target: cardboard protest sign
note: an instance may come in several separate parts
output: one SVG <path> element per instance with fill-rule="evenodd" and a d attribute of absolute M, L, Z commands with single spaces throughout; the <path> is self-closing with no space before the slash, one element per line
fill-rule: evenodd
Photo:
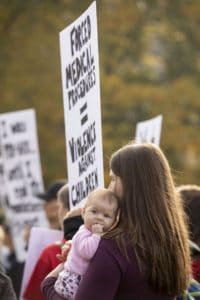
<path fill-rule="evenodd" d="M 82 206 L 89 192 L 93 190 L 97 187 L 104 187 L 102 140 L 101 118 L 100 95 L 99 72 L 98 45 L 96 8 L 96 4 L 94 1 L 90 6 L 79 18 L 60 33 L 60 42 L 61 64 L 62 81 L 64 108 L 67 158 L 68 174 L 70 197 L 70 207 Z"/>
<path fill-rule="evenodd" d="M 43 209 L 43 203 L 36 196 L 38 193 L 43 191 L 43 183 L 41 173 L 39 152 L 38 147 L 35 114 L 34 109 L 30 109 L 26 110 L 0 114 L 0 181 L 4 185 L 4 190 L 0 196 L 0 199 L 5 210 L 7 218 L 11 226 L 11 231 L 16 251 L 18 261 L 24 261 L 26 256 L 25 243 L 23 237 L 23 232 L 26 225 L 33 226 L 33 225 L 48 226 L 47 221 Z"/>
<path fill-rule="evenodd" d="M 137 123 L 136 127 L 136 131 L 135 140 L 138 142 L 145 142 L 154 143 L 159 146 L 160 142 L 161 129 L 162 123 L 162 115 L 160 115 L 156 117 L 149 120 Z"/>
<path fill-rule="evenodd" d="M 27 257 L 24 269 L 20 295 L 20 300 L 24 299 L 23 296 L 25 290 L 39 257 L 43 249 L 47 246 L 57 241 L 61 241 L 63 237 L 63 232 L 58 230 L 48 229 L 50 228 L 33 227 L 30 234 L 29 245 Z"/>

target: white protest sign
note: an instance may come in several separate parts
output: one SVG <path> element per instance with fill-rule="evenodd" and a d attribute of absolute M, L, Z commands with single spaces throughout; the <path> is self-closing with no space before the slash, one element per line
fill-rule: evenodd
<path fill-rule="evenodd" d="M 33 271 L 41 253 L 44 248 L 49 245 L 57 241 L 61 241 L 63 238 L 63 232 L 58 230 L 55 230 L 47 228 L 33 227 L 30 234 L 29 245 L 27 257 L 24 269 L 20 295 L 20 300 L 23 299 L 23 295 L 30 278 Z"/>
<path fill-rule="evenodd" d="M 93 190 L 97 187 L 104 187 L 102 140 L 101 118 L 100 95 L 99 70 L 98 47 L 97 25 L 96 8 L 96 4 L 94 1 L 87 10 L 74 22 L 60 33 L 60 42 L 61 64 L 62 81 L 64 108 L 67 156 L 68 174 L 70 197 L 70 207 L 82 206 L 89 192 Z"/>
<path fill-rule="evenodd" d="M 156 117 L 142 122 L 137 123 L 136 128 L 136 134 L 135 138 L 136 142 L 141 142 L 139 143 L 146 142 L 153 143 L 159 146 L 160 142 L 161 129 L 162 123 L 162 115 L 160 115 Z"/>
<path fill-rule="evenodd" d="M 1 200 L 5 209 L 8 220 L 11 226 L 11 231 L 16 251 L 18 261 L 24 261 L 26 253 L 24 246 L 23 233 L 25 225 L 34 226 L 46 226 L 48 225 L 45 214 L 43 210 L 43 202 L 37 198 L 36 194 L 43 191 L 43 184 L 41 172 L 39 152 L 38 147 L 36 126 L 35 113 L 33 109 L 28 109 L 26 110 L 0 114 L 0 179 L 4 184 L 4 193 Z"/>

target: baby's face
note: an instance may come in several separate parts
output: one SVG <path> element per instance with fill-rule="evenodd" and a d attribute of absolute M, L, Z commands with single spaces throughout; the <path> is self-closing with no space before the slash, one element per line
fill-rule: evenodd
<path fill-rule="evenodd" d="M 103 199 L 99 196 L 97 196 L 89 201 L 89 203 L 83 210 L 83 217 L 85 226 L 90 230 L 91 230 L 92 226 L 96 224 L 101 225 L 103 228 L 103 232 L 105 232 L 109 230 L 115 222 L 117 213 L 117 201 L 115 202 L 116 201 L 109 202 L 109 200 L 107 199 Z"/>

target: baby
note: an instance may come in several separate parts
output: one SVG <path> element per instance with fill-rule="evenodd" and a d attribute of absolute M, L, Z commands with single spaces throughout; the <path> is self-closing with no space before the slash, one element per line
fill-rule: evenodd
<path fill-rule="evenodd" d="M 64 265 L 64 270 L 60 272 L 58 278 L 55 283 L 54 287 L 57 293 L 62 296 L 68 299 L 74 299 L 76 291 L 77 291 L 81 278 L 85 273 L 88 267 L 89 262 L 94 255 L 97 249 L 102 235 L 107 232 L 116 225 L 118 221 L 119 211 L 119 203 L 118 199 L 114 193 L 107 189 L 101 188 L 97 189 L 90 193 L 87 200 L 82 212 L 82 216 L 85 224 L 81 226 L 78 231 L 75 235 L 72 240 L 72 245 L 67 260 Z"/>

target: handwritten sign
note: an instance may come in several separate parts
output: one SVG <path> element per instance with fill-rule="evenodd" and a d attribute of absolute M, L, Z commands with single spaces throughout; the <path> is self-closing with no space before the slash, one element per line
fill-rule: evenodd
<path fill-rule="evenodd" d="M 23 237 L 23 232 L 26 225 L 32 226 L 43 225 L 47 226 L 47 221 L 43 209 L 43 205 L 36 195 L 43 190 L 43 183 L 41 174 L 40 161 L 37 138 L 35 115 L 34 109 L 29 109 L 27 110 L 19 111 L 2 114 L 0 116 L 0 181 L 4 187 L 4 191 L 1 197 L 2 205 L 5 209 L 8 220 L 11 226 L 11 230 L 18 260 L 21 261 L 25 260 L 26 252 Z"/>
<path fill-rule="evenodd" d="M 98 187 L 104 187 L 103 163 L 102 144 L 101 114 L 100 99 L 99 69 L 98 48 L 97 23 L 96 10 L 96 4 L 94 1 L 90 6 L 79 18 L 60 33 L 60 42 L 61 64 L 62 81 L 64 108 L 67 158 L 68 174 L 70 197 L 70 207 L 82 206 L 89 192 Z"/>
<path fill-rule="evenodd" d="M 160 142 L 161 129 L 162 123 L 162 115 L 160 115 L 156 117 L 149 120 L 137 123 L 136 128 L 136 133 L 135 140 L 138 142 L 145 142 L 154 143 L 159 146 Z"/>

